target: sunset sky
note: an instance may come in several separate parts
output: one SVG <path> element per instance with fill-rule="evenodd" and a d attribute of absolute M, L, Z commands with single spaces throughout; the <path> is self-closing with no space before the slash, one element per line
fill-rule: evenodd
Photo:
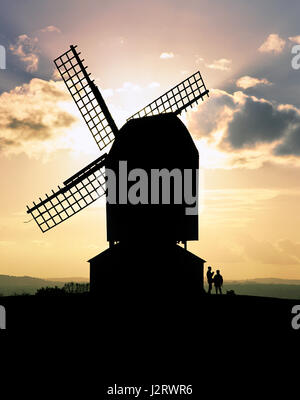
<path fill-rule="evenodd" d="M 77 44 L 119 127 L 135 112 L 196 71 L 200 69 L 211 96 L 182 117 L 195 141 L 200 153 L 201 183 L 201 205 L 199 242 L 189 243 L 188 248 L 207 261 L 207 265 L 221 269 L 225 279 L 242 279 L 259 277 L 300 278 L 300 71 L 291 67 L 293 45 L 300 44 L 300 2 L 295 0 L 222 0 L 112 0 L 108 1 L 76 0 L 28 1 L 3 0 L 1 4 L 0 29 L 0 44 L 6 48 L 6 70 L 0 70 L 0 171 L 1 186 L 0 207 L 0 274 L 52 277 L 89 276 L 87 260 L 107 248 L 104 202 L 99 201 L 44 235 L 26 212 L 26 208 L 101 154 L 54 67 L 53 59 L 68 50 L 70 44 Z M 151 152 L 156 149 L 150 138 L 145 136 L 145 144 Z"/>

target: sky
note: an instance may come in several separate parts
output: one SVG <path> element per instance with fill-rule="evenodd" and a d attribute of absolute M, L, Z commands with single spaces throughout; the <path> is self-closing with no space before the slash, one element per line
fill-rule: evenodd
<path fill-rule="evenodd" d="M 292 69 L 293 47 L 300 44 L 300 30 L 299 25 L 300 5 L 299 1 L 267 0 L 214 0 L 153 0 L 149 1 L 125 0 L 98 1 L 90 0 L 28 0 L 24 1 L 2 0 L 0 21 L 0 44 L 6 51 L 6 69 L 0 69 L 0 274 L 46 277 L 88 277 L 89 270 L 88 260 L 108 247 L 106 236 L 105 203 L 99 200 L 64 223 L 45 233 L 41 232 L 26 212 L 26 208 L 100 155 L 98 148 L 56 71 L 53 60 L 68 49 L 71 44 L 77 45 L 119 128 L 129 116 L 199 69 L 211 94 L 209 98 L 183 115 L 182 119 L 186 124 L 199 150 L 201 183 L 200 192 L 199 241 L 187 244 L 190 250 L 204 259 L 215 269 L 220 268 L 225 279 L 244 279 L 262 277 L 300 279 L 300 69 Z M 145 138 L 145 145 L 152 147 L 151 138 Z"/>

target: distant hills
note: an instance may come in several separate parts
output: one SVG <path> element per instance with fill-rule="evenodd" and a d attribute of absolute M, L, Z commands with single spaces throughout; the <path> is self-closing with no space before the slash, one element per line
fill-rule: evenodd
<path fill-rule="evenodd" d="M 243 295 L 271 297 L 293 299 L 300 299 L 300 280 L 283 279 L 275 278 L 258 278 L 254 279 L 231 281 L 224 281 L 223 294 L 232 289 L 237 294 Z M 28 294 L 35 294 L 38 289 L 42 287 L 52 287 L 56 286 L 61 287 L 67 282 L 76 282 L 81 283 L 88 282 L 89 278 L 79 277 L 41 278 L 37 278 L 28 276 L 20 276 L 0 275 L 0 295 L 4 296 Z"/>
<path fill-rule="evenodd" d="M 235 293 L 241 295 L 259 296 L 268 297 L 291 299 L 300 299 L 300 280 L 295 280 L 272 278 L 255 278 L 257 279 L 252 279 L 240 281 L 224 281 L 224 293 L 229 290 L 234 290 Z"/>
<path fill-rule="evenodd" d="M 63 278 L 47 278 L 46 277 L 47 281 L 64 282 L 69 282 L 84 283 L 89 282 L 89 278 L 79 277 L 67 277 Z"/>
<path fill-rule="evenodd" d="M 283 284 L 300 285 L 300 280 L 285 279 L 275 278 L 255 278 L 253 279 L 241 280 L 235 281 L 231 281 L 229 282 L 242 283 L 255 283 L 274 284 Z"/>
<path fill-rule="evenodd" d="M 34 294 L 39 288 L 48 286 L 52 287 L 56 286 L 61 287 L 67 282 L 78 282 L 80 283 L 89 281 L 87 279 L 78 277 L 64 278 L 55 278 L 48 279 L 36 278 L 28 276 L 20 276 L 0 275 L 0 295 L 7 296 L 17 294 L 17 295 L 26 294 Z"/>

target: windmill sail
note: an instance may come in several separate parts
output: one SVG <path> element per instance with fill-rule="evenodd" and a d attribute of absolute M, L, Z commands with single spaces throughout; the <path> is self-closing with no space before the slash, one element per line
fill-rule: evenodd
<path fill-rule="evenodd" d="M 59 57 L 54 60 L 54 61 L 59 72 L 75 102 L 90 130 L 100 150 L 102 150 L 115 139 L 114 138 L 118 133 L 118 129 L 110 113 L 98 88 L 90 78 L 90 74 L 88 74 L 86 70 L 88 68 L 83 65 L 84 60 L 79 57 L 81 53 L 77 53 L 76 48 L 78 46 L 70 46 L 70 49 Z"/>
<path fill-rule="evenodd" d="M 200 99 L 204 100 L 205 95 L 209 96 L 209 91 L 207 90 L 201 75 L 199 71 L 198 71 L 177 85 L 160 97 L 127 119 L 127 121 L 131 119 L 160 114 L 162 113 L 173 112 L 176 114 L 180 114 L 184 110 Z"/>
<path fill-rule="evenodd" d="M 40 199 L 39 203 L 30 208 L 27 205 L 27 213 L 31 214 L 33 218 L 42 231 L 45 232 L 59 224 L 95 201 L 106 193 L 104 166 L 106 155 L 106 153 L 88 165 L 66 181 L 65 180 L 63 188 L 58 187 L 59 190 L 55 192 L 53 190 L 50 196 L 46 195 L 44 200 Z"/>

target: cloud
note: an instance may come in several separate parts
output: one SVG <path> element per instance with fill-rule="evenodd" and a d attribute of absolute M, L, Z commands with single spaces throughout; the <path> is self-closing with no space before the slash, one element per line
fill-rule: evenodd
<path fill-rule="evenodd" d="M 205 136 L 212 136 L 216 130 L 223 130 L 222 143 L 229 146 L 227 150 L 248 148 L 252 148 L 261 143 L 272 143 L 281 139 L 285 140 L 291 132 L 294 132 L 295 127 L 300 127 L 300 111 L 293 106 L 285 105 L 276 105 L 264 99 L 258 99 L 253 96 L 248 96 L 241 92 L 235 92 L 232 96 L 224 91 L 216 90 L 212 90 L 212 98 L 214 95 L 214 100 L 200 106 L 197 113 L 191 114 L 190 118 L 193 131 L 198 137 Z"/>
<path fill-rule="evenodd" d="M 53 70 L 51 78 L 56 81 L 61 80 L 62 80 L 62 78 L 57 68 L 53 68 Z"/>
<path fill-rule="evenodd" d="M 232 60 L 227 59 L 225 58 L 221 58 L 223 59 L 216 60 L 211 64 L 206 64 L 207 67 L 211 69 L 219 70 L 223 71 L 227 71 L 231 69 L 231 66 Z"/>
<path fill-rule="evenodd" d="M 57 27 L 53 25 L 50 25 L 37 31 L 35 36 L 30 36 L 26 34 L 19 35 L 14 43 L 10 44 L 9 48 L 12 53 L 18 57 L 25 66 L 25 70 L 31 73 L 37 71 L 39 64 L 39 55 L 41 51 L 38 46 L 39 38 L 41 33 L 61 33 L 61 30 Z M 55 80 L 57 78 L 54 76 Z"/>
<path fill-rule="evenodd" d="M 299 264 L 299 260 L 291 255 L 288 254 L 279 247 L 278 244 L 273 244 L 268 241 L 259 241 L 247 234 L 243 235 L 240 235 L 239 240 L 240 244 L 244 247 L 244 252 L 246 256 L 250 259 L 260 262 L 264 264 L 277 264 L 284 265 L 288 264 L 290 265 Z"/>
<path fill-rule="evenodd" d="M 219 129 L 225 124 L 227 119 L 231 117 L 232 113 L 231 109 L 235 108 L 235 102 L 234 97 L 225 91 L 220 90 L 211 88 L 210 91 L 210 97 L 209 101 L 204 101 L 196 110 L 188 113 L 187 116 L 189 128 L 193 134 L 194 137 L 199 138 L 206 136 L 208 137 L 213 135 L 214 132 Z"/>
<path fill-rule="evenodd" d="M 284 239 L 283 239 L 278 242 L 278 247 L 287 254 L 288 254 L 293 257 L 296 257 L 299 261 L 300 259 L 300 243 L 296 243 L 291 241 L 292 240 Z"/>
<path fill-rule="evenodd" d="M 10 51 L 15 55 L 25 64 L 25 68 L 27 72 L 35 72 L 38 68 L 39 59 L 38 55 L 39 51 L 37 47 L 38 38 L 32 38 L 25 34 L 18 36 L 17 41 L 9 46 Z"/>
<path fill-rule="evenodd" d="M 61 31 L 58 27 L 51 25 L 47 26 L 46 27 L 41 29 L 40 31 L 44 33 L 47 32 L 52 32 L 61 33 Z"/>
<path fill-rule="evenodd" d="M 284 48 L 286 41 L 283 39 L 277 34 L 272 33 L 274 34 L 270 34 L 267 38 L 259 48 L 258 50 L 261 52 L 278 54 L 282 52 Z"/>
<path fill-rule="evenodd" d="M 268 81 L 268 80 L 264 78 L 260 79 L 248 76 L 243 76 L 236 81 L 236 85 L 241 88 L 243 89 L 247 89 L 251 87 L 254 87 L 258 85 L 272 85 L 272 83 Z"/>
<path fill-rule="evenodd" d="M 283 141 L 275 147 L 274 152 L 275 155 L 280 156 L 300 156 L 300 124 L 296 124 L 286 135 Z"/>
<path fill-rule="evenodd" d="M 211 99 L 201 104 L 198 108 L 187 113 L 188 127 L 195 138 L 201 145 L 198 149 L 213 156 L 224 168 L 231 167 L 237 167 L 258 168 L 265 162 L 271 161 L 281 163 L 292 163 L 296 166 L 298 156 L 300 164 L 300 109 L 288 104 L 276 104 L 265 99 L 247 95 L 240 91 L 230 94 L 223 90 L 211 89 Z"/>
<path fill-rule="evenodd" d="M 160 54 L 160 58 L 163 59 L 169 59 L 174 58 L 174 53 L 172 52 L 164 52 Z"/>
<path fill-rule="evenodd" d="M 232 147 L 238 149 L 238 148 L 253 147 L 260 143 L 271 143 L 284 137 L 295 123 L 300 124 L 300 114 L 293 109 L 286 108 L 282 109 L 263 99 L 258 99 L 251 97 L 246 97 L 244 103 L 240 105 L 236 111 L 234 112 L 232 120 L 228 123 L 227 130 L 227 136 L 225 140 Z"/>
<path fill-rule="evenodd" d="M 300 35 L 292 37 L 289 37 L 289 40 L 295 43 L 300 44 Z"/>
<path fill-rule="evenodd" d="M 77 120 L 75 116 L 64 109 L 61 105 L 62 104 L 71 100 L 64 87 L 62 82 L 46 81 L 35 78 L 27 84 L 17 87 L 9 92 L 5 92 L 0 95 L 0 112 L 1 116 L 0 127 L 0 152 L 3 154 L 18 154 L 23 152 L 29 156 L 36 156 L 40 153 L 53 151 L 59 148 L 66 148 L 67 144 L 62 138 L 67 129 L 71 127 Z"/>

